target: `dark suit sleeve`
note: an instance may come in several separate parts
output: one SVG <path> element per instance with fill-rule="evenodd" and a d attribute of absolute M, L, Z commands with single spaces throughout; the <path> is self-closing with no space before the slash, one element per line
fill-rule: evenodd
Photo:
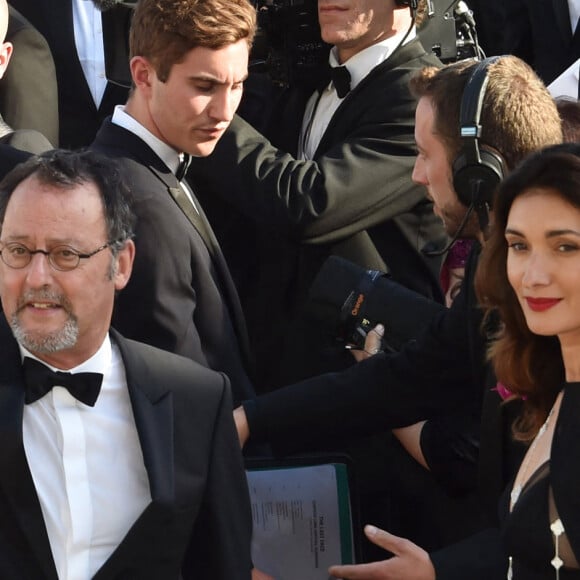
<path fill-rule="evenodd" d="M 10 15 L 10 25 L 6 40 L 13 43 L 14 49 L 9 65 L 0 85 L 0 109 L 7 123 L 15 129 L 34 129 L 46 137 L 54 147 L 58 146 L 58 130 L 59 132 L 57 82 L 54 61 L 49 47 L 44 37 L 16 11 L 11 8 Z M 14 18 L 20 19 L 15 23 Z"/>
<path fill-rule="evenodd" d="M 505 0 L 504 5 L 505 16 L 504 41 L 504 54 L 512 54 L 522 59 L 532 66 L 535 62 L 534 48 L 532 34 L 532 27 L 527 0 Z M 554 27 L 553 22 L 547 24 Z"/>
<path fill-rule="evenodd" d="M 244 403 L 253 440 L 271 442 L 276 452 L 282 454 L 316 448 L 358 435 L 366 435 L 413 423 L 419 420 L 450 413 L 458 409 L 466 411 L 480 406 L 483 370 L 485 362 L 483 339 L 478 332 L 481 320 L 477 310 L 472 311 L 467 300 L 471 278 L 466 280 L 451 309 L 442 311 L 420 337 L 394 355 L 378 354 L 340 373 L 330 373 L 282 388 Z M 403 311 L 413 307 L 411 303 L 400 305 Z"/>
<path fill-rule="evenodd" d="M 277 148 L 239 117 L 234 120 L 212 155 L 204 159 L 195 159 L 192 166 L 196 180 L 233 204 L 240 210 L 263 224 L 285 229 L 305 242 L 314 244 L 335 242 L 409 211 L 423 203 L 427 206 L 425 213 L 432 219 L 423 188 L 413 184 L 410 178 L 415 158 L 413 119 L 415 104 L 407 88 L 408 70 L 391 73 L 389 88 L 360 99 L 358 106 L 359 116 L 344 123 L 354 126 L 346 134 L 336 135 L 333 144 L 314 160 L 300 160 Z M 351 109 L 358 107 L 352 102 Z"/>
<path fill-rule="evenodd" d="M 208 451 L 209 469 L 204 496 L 198 517 L 195 523 L 183 568 L 183 580 L 249 580 L 252 566 L 251 562 L 250 547 L 252 528 L 252 521 L 247 484 L 240 448 L 231 413 L 232 405 L 228 379 L 224 376 L 224 388 L 217 416 L 215 420 L 212 446 Z M 195 445 L 196 441 L 191 441 L 189 445 Z"/>

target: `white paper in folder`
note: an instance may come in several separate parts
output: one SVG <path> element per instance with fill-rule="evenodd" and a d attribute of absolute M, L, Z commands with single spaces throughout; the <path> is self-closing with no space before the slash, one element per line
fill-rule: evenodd
<path fill-rule="evenodd" d="M 354 563 L 353 535 L 347 471 L 345 464 L 332 464 L 251 469 L 247 473 L 253 516 L 252 558 L 255 566 L 278 580 L 328 580 L 327 570 L 330 565 L 341 563 Z"/>

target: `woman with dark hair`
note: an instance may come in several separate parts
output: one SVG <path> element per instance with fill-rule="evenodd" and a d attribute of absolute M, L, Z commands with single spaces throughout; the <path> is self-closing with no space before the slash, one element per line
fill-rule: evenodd
<path fill-rule="evenodd" d="M 522 411 L 512 428 L 514 439 L 530 444 L 515 476 L 505 493 L 500 510 L 503 516 L 502 543 L 509 560 L 508 580 L 580 579 L 580 218 L 580 145 L 569 144 L 548 148 L 529 158 L 502 183 L 494 203 L 494 228 L 483 253 L 478 272 L 477 289 L 481 303 L 491 312 L 497 312 L 502 322 L 500 330 L 490 349 L 490 355 L 498 380 L 523 401 Z"/>

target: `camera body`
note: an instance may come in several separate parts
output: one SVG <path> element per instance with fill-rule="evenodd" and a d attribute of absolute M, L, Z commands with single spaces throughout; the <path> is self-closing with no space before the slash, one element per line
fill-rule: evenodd
<path fill-rule="evenodd" d="M 317 0 L 274 0 L 265 2 L 257 1 L 256 6 L 258 21 L 258 30 L 250 58 L 250 67 L 253 72 L 266 72 L 272 81 L 280 87 L 295 86 L 315 86 L 318 80 L 319 68 L 328 62 L 329 45 L 322 40 L 318 23 Z"/>
<path fill-rule="evenodd" d="M 376 270 L 367 270 L 347 260 L 337 256 L 330 256 L 321 267 L 310 289 L 305 309 L 305 316 L 308 321 L 323 330 L 323 335 L 331 337 L 335 345 L 351 348 L 363 349 L 368 332 L 380 322 L 386 329 L 382 340 L 381 349 L 388 351 L 397 351 L 406 343 L 416 338 L 434 318 L 446 309 L 444 305 L 429 299 L 403 286 L 392 279 L 387 273 Z"/>

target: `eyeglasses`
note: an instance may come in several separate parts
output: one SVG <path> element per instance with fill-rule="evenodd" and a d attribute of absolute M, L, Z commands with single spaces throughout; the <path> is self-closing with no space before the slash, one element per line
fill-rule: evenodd
<path fill-rule="evenodd" d="M 73 270 L 78 267 L 81 259 L 87 259 L 93 256 L 112 245 L 112 242 L 108 242 L 90 253 L 81 253 L 69 246 L 65 245 L 59 245 L 47 251 L 39 249 L 35 250 L 31 250 L 25 246 L 17 242 L 11 242 L 5 244 L 0 252 L 0 256 L 3 262 L 8 266 L 15 269 L 22 269 L 30 264 L 33 255 L 38 254 L 42 254 L 46 256 L 51 267 L 59 271 L 68 271 Z"/>

